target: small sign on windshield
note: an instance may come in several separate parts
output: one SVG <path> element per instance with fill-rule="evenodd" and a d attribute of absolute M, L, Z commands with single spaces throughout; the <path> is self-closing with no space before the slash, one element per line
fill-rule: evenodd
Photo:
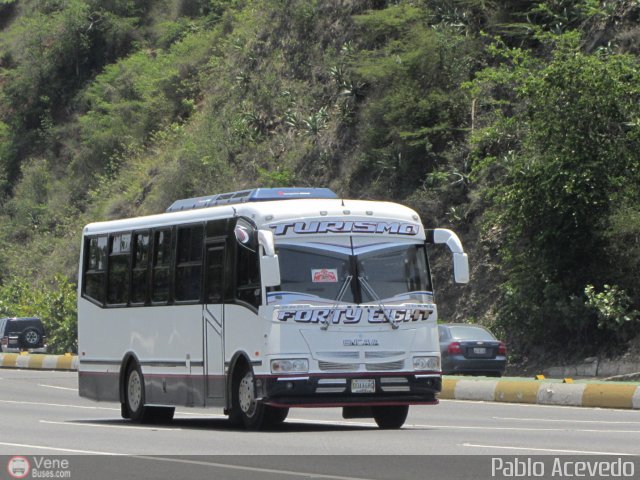
<path fill-rule="evenodd" d="M 312 283 L 338 283 L 338 274 L 337 269 L 312 269 Z"/>

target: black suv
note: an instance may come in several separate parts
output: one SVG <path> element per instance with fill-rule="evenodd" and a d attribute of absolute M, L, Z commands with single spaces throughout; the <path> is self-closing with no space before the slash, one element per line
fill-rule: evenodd
<path fill-rule="evenodd" d="M 31 317 L 20 317 L 18 318 L 0 318 L 0 351 L 5 352 L 18 352 L 23 350 L 27 350 L 36 353 L 46 353 L 46 334 L 42 322 L 39 318 Z"/>

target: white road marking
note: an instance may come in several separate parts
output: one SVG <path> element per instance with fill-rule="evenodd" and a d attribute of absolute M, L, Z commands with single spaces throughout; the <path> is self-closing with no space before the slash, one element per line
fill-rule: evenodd
<path fill-rule="evenodd" d="M 567 449 L 552 449 L 529 447 L 498 446 L 494 445 L 485 445 L 464 443 L 460 445 L 466 447 L 480 448 L 495 449 L 508 450 L 531 451 L 543 452 L 566 453 L 578 454 L 599 455 L 629 456 L 637 456 L 637 454 L 631 453 L 610 452 L 596 451 L 571 450 Z"/>
<path fill-rule="evenodd" d="M 25 368 L 4 367 L 3 372 L 4 378 L 8 380 L 14 380 L 18 381 L 24 379 L 25 376 L 40 377 L 43 379 L 51 379 L 54 377 L 63 377 L 70 378 L 77 377 L 77 371 L 61 371 L 29 369 Z"/>
<path fill-rule="evenodd" d="M 494 419 L 501 420 L 531 421 L 540 422 L 551 422 L 574 423 L 604 424 L 619 424 L 628 425 L 633 424 L 640 425 L 640 422 L 624 421 L 597 420 L 582 420 L 560 419 L 550 419 L 534 418 L 512 417 L 493 417 Z"/>
<path fill-rule="evenodd" d="M 12 404 L 27 405 L 34 405 L 56 407 L 69 408 L 78 409 L 101 410 L 116 411 L 120 412 L 120 408 L 101 407 L 93 406 L 76 405 L 66 404 L 45 403 L 41 402 L 16 401 L 8 400 L 0 400 L 0 403 Z"/>
<path fill-rule="evenodd" d="M 640 430 L 613 430 L 591 429 L 559 428 L 511 427 L 487 426 L 440 425 L 434 424 L 427 424 L 405 423 L 403 428 L 408 429 L 446 429 L 477 430 L 518 431 L 563 432 L 568 431 L 590 433 L 640 433 Z M 289 416 L 288 421 L 301 423 L 316 424 L 341 425 L 352 426 L 363 426 L 377 428 L 376 423 L 363 421 L 359 422 L 353 421 L 346 421 L 320 420 L 290 417 Z"/>
<path fill-rule="evenodd" d="M 137 455 L 133 455 L 132 458 L 156 461 L 161 461 L 168 462 L 191 465 L 208 466 L 218 468 L 251 472 L 258 473 L 263 473 L 284 475 L 307 478 L 312 478 L 336 480 L 369 480 L 362 477 L 353 477 L 333 475 L 317 473 L 263 468 L 221 463 L 161 457 Z"/>
<path fill-rule="evenodd" d="M 120 408 L 107 407 L 91 406 L 67 404 L 48 403 L 42 402 L 14 401 L 12 400 L 0 400 L 0 403 L 26 405 L 32 405 L 53 407 L 77 409 L 96 410 L 115 411 L 120 412 Z M 350 421 L 305 419 L 289 417 L 289 420 L 303 423 L 307 423 L 343 425 L 370 426 L 376 426 L 372 421 L 370 423 Z M 192 412 L 176 411 L 176 416 L 180 415 L 198 417 L 208 417 L 224 419 L 228 418 L 225 414 L 213 414 L 198 412 Z"/>
<path fill-rule="evenodd" d="M 47 424 L 57 425 L 74 426 L 87 427 L 104 428 L 129 429 L 151 431 L 174 431 L 183 430 L 180 428 L 176 428 L 156 426 L 151 425 L 145 426 L 123 425 L 110 425 L 94 423 L 67 422 L 61 421 L 57 421 L 39 420 L 40 423 Z"/>
<path fill-rule="evenodd" d="M 404 425 L 408 427 L 427 428 L 449 429 L 470 430 L 485 430 L 508 431 L 557 432 L 567 432 L 600 433 L 627 433 L 640 434 L 640 430 L 614 430 L 592 429 L 568 428 L 549 428 L 519 427 L 505 427 L 483 426 L 443 425 Z"/>
<path fill-rule="evenodd" d="M 0 442 L 0 446 L 10 446 L 15 447 L 37 449 L 44 450 L 65 452 L 72 453 L 90 454 L 99 455 L 123 455 L 125 454 L 111 453 L 99 451 L 83 450 L 54 447 L 42 446 L 38 445 L 22 444 L 14 443 Z"/>
<path fill-rule="evenodd" d="M 640 433 L 640 430 L 615 430 L 581 429 L 553 428 L 515 427 L 475 426 L 446 425 L 428 424 L 415 424 L 407 423 L 404 428 L 413 429 L 428 428 L 474 430 L 491 430 L 530 431 L 570 431 L 590 433 Z M 35 405 L 64 408 L 94 410 L 115 411 L 120 412 L 120 408 L 65 404 L 4 400 L 0 400 L 0 403 L 27 405 Z M 376 428 L 376 424 L 371 421 L 322 420 L 302 418 L 290 417 L 289 420 L 295 422 L 314 424 L 355 426 Z M 194 412 L 177 412 L 182 415 L 210 417 L 225 419 L 225 415 Z"/>
<path fill-rule="evenodd" d="M 288 417 L 287 420 L 293 422 L 311 424 L 336 425 L 351 426 L 357 426 L 378 427 L 372 420 L 370 422 L 362 421 L 334 420 L 327 420 L 309 419 L 292 417 Z"/>
<path fill-rule="evenodd" d="M 38 386 L 43 387 L 57 389 L 63 390 L 67 390 L 76 392 L 79 390 L 76 388 L 64 387 L 51 385 L 43 384 L 38 384 Z"/>
<path fill-rule="evenodd" d="M 573 409 L 583 411 L 593 410 L 602 411 L 604 410 L 612 412 L 622 412 L 637 415 L 637 409 L 622 409 L 598 407 L 589 407 L 565 405 L 554 405 L 538 404 L 522 403 L 500 402 L 493 401 L 471 400 L 439 399 L 439 403 L 446 403 L 450 402 L 478 404 L 496 406 L 494 407 L 501 408 L 505 406 L 527 408 L 537 408 L 564 409 L 562 410 Z"/>
<path fill-rule="evenodd" d="M 212 414 L 208 413 L 192 412 L 177 411 L 177 409 L 175 412 L 174 418 L 180 415 L 186 416 L 207 417 L 225 419 L 229 418 L 227 417 L 229 416 L 222 414 Z"/>

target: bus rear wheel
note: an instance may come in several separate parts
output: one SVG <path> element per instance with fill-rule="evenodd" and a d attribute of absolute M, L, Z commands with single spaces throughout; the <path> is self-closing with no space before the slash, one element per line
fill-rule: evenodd
<path fill-rule="evenodd" d="M 158 423 L 169 423 L 173 418 L 176 407 L 166 406 L 145 406 L 146 399 L 144 385 L 144 378 L 138 363 L 133 363 L 128 367 L 125 382 L 125 390 L 124 395 L 125 401 L 121 406 L 121 416 L 126 419 L 130 419 L 135 422 Z"/>
<path fill-rule="evenodd" d="M 145 393 L 143 376 L 140 368 L 137 363 L 131 363 L 128 368 L 125 379 L 124 404 L 124 410 L 126 413 L 126 417 L 134 421 L 139 422 L 143 421 L 145 417 Z"/>
<path fill-rule="evenodd" d="M 393 406 L 373 407 L 372 410 L 373 416 L 376 423 L 381 429 L 398 429 L 402 427 L 408 415 L 409 405 L 403 405 L 401 406 Z"/>

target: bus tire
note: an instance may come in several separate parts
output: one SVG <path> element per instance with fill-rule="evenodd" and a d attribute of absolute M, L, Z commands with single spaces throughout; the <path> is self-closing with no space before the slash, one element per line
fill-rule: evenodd
<path fill-rule="evenodd" d="M 255 381 L 252 369 L 248 366 L 241 369 L 234 378 L 232 418 L 240 418 L 246 428 L 252 430 L 258 430 L 263 426 L 265 419 L 266 406 L 256 399 L 255 388 Z"/>
<path fill-rule="evenodd" d="M 145 420 L 145 398 L 144 379 L 140 367 L 136 362 L 132 362 L 128 367 L 125 379 L 124 405 L 129 419 L 136 422 L 141 422 Z"/>
<path fill-rule="evenodd" d="M 155 406 L 145 406 L 144 420 L 145 422 L 154 423 L 170 423 L 173 419 L 175 411 L 175 407 Z"/>
<path fill-rule="evenodd" d="M 285 421 L 287 417 L 289 412 L 289 408 L 281 408 L 266 406 L 265 419 L 265 423 L 269 426 L 277 426 L 281 424 Z"/>
<path fill-rule="evenodd" d="M 374 420 L 380 429 L 398 429 L 402 427 L 408 415 L 409 405 L 402 405 L 400 406 L 391 406 L 373 407 L 372 410 Z"/>

